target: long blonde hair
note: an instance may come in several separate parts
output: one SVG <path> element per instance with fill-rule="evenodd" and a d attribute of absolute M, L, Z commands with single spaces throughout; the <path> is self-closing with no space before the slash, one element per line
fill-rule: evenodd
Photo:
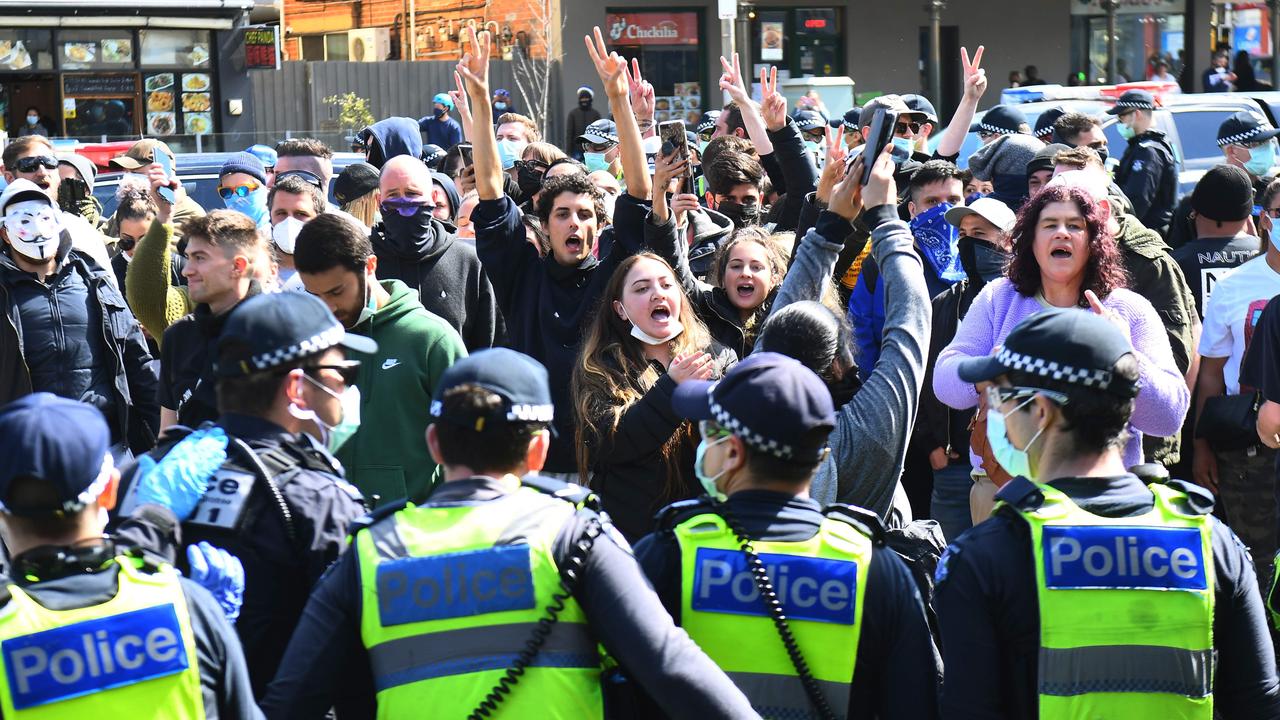
<path fill-rule="evenodd" d="M 354 199 L 342 206 L 341 209 L 354 217 L 366 227 L 371 228 L 379 221 L 379 210 L 376 191 L 370 191 L 364 195 Z"/>
<path fill-rule="evenodd" d="M 674 273 L 664 259 L 648 251 L 624 259 L 610 277 L 595 314 L 588 324 L 572 376 L 571 391 L 575 399 L 576 425 L 575 435 L 577 464 L 583 483 L 588 484 L 593 465 L 591 453 L 601 447 L 603 440 L 613 435 L 623 413 L 659 381 L 661 374 L 643 354 L 643 344 L 630 335 L 630 324 L 613 311 L 612 303 L 621 299 L 626 276 L 638 261 L 645 259 L 660 263 L 674 277 Z M 710 333 L 694 311 L 687 296 L 680 289 L 681 306 L 678 318 L 684 330 L 669 342 L 672 355 L 708 349 L 711 343 Z M 665 500 L 678 500 L 682 481 L 675 450 L 692 436 L 691 424 L 683 423 L 661 449 L 667 469 L 664 491 Z"/>

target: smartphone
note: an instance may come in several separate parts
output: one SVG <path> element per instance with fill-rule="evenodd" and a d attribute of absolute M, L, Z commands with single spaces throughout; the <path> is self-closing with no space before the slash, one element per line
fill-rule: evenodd
<path fill-rule="evenodd" d="M 155 162 L 160 165 L 164 172 L 166 179 L 171 181 L 173 176 L 173 167 L 171 158 L 166 153 L 161 150 L 157 149 L 154 153 Z M 171 205 L 176 205 L 177 200 L 175 192 L 172 187 L 166 185 L 158 188 L 158 193 L 160 197 Z"/>
<path fill-rule="evenodd" d="M 875 162 L 887 146 L 891 145 L 899 113 L 885 109 L 881 109 L 872 120 L 865 139 L 865 149 L 862 155 L 864 159 L 864 166 L 860 183 L 863 187 L 869 182 Z"/>
<path fill-rule="evenodd" d="M 659 124 L 659 136 L 662 141 L 662 152 L 663 156 L 670 155 L 674 150 L 683 160 L 687 161 L 685 170 L 682 174 L 682 192 L 691 192 L 693 179 L 691 157 L 688 145 L 685 125 L 682 120 L 664 121 Z"/>
<path fill-rule="evenodd" d="M 473 146 L 469 143 L 463 143 L 458 145 L 460 155 L 462 159 L 464 168 L 473 165 Z"/>

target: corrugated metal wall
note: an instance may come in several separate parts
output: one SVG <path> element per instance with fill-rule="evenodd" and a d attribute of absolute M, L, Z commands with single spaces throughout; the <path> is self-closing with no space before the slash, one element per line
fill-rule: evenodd
<path fill-rule="evenodd" d="M 429 114 L 434 94 L 456 88 L 454 72 L 457 63 L 446 61 L 419 62 L 286 62 L 280 71 L 252 73 L 256 134 L 282 138 L 287 135 L 320 137 L 335 147 L 343 149 L 342 130 L 335 127 L 339 109 L 323 102 L 324 97 L 352 92 L 369 100 L 372 113 L 376 119 L 392 116 L 420 117 Z M 545 133 L 553 142 L 562 140 L 564 118 L 569 108 L 560 108 L 558 73 L 553 68 L 549 107 L 549 126 Z M 490 88 L 509 88 L 519 111 L 521 103 L 513 77 L 511 62 L 493 61 L 490 66 Z"/>

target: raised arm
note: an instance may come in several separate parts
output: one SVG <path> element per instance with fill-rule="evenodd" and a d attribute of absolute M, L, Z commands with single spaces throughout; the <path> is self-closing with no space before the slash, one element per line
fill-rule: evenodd
<path fill-rule="evenodd" d="M 719 82 L 719 87 L 729 94 L 734 103 L 738 106 L 745 129 L 758 154 L 764 156 L 773 153 L 774 149 L 767 132 L 764 120 L 760 112 L 760 106 L 753 100 L 740 70 L 739 56 L 735 53 L 732 62 L 722 56 L 720 60 L 724 73 Z"/>
<path fill-rule="evenodd" d="M 777 217 L 775 232 L 794 230 L 798 224 L 805 197 L 816 189 L 818 174 L 813 160 L 805 149 L 799 129 L 786 113 L 786 99 L 777 91 L 776 72 L 775 67 L 772 80 L 766 72 L 761 73 L 763 93 L 762 109 L 767 131 L 784 178 L 786 190 L 782 211 Z"/>
<path fill-rule="evenodd" d="M 648 201 L 651 191 L 651 180 L 649 176 L 639 127 L 630 99 L 630 80 L 627 61 L 615 52 L 608 52 L 601 31 L 598 26 L 593 29 L 593 35 L 584 38 L 588 51 L 608 98 L 618 134 L 621 148 L 620 155 L 628 195 L 639 200 Z"/>
<path fill-rule="evenodd" d="M 449 91 L 449 95 L 453 101 L 459 115 L 459 123 L 462 127 L 464 141 L 472 142 L 472 127 L 473 119 L 467 93 L 461 76 L 455 71 L 456 90 Z"/>
<path fill-rule="evenodd" d="M 488 70 L 491 39 L 487 31 L 477 33 L 473 24 L 463 29 L 463 40 L 467 43 L 468 50 L 457 65 L 457 75 L 463 80 L 474 111 L 472 118 L 470 138 L 472 142 L 476 189 L 480 200 L 495 200 L 503 195 L 503 173 L 497 150 L 497 142 L 491 121 L 492 113 L 488 79 Z"/>
<path fill-rule="evenodd" d="M 194 309 L 185 287 L 173 287 L 171 282 L 172 242 L 174 229 L 171 223 L 172 206 L 159 195 L 158 190 L 160 186 L 181 187 L 177 178 L 166 179 L 162 167 L 153 164 L 146 170 L 152 185 L 151 196 L 158 213 L 145 235 L 138 243 L 126 273 L 124 292 L 130 307 L 145 330 L 159 342 L 167 327 Z"/>
<path fill-rule="evenodd" d="M 984 46 L 979 46 L 975 52 L 971 62 L 966 48 L 961 47 L 961 59 L 965 77 L 962 99 L 941 138 L 936 150 L 936 157 L 948 158 L 958 155 L 976 111 L 979 102 L 987 87 L 986 71 L 980 67 Z"/>

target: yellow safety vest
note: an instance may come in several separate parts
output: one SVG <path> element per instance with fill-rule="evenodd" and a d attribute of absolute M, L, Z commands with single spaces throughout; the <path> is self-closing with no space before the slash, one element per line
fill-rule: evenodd
<path fill-rule="evenodd" d="M 1270 612 L 1274 627 L 1280 630 L 1280 568 L 1280 551 L 1277 551 L 1273 565 L 1273 571 L 1272 586 L 1267 599 L 1267 607 Z"/>
<path fill-rule="evenodd" d="M 682 576 L 681 624 L 688 634 L 735 682 L 763 718 L 803 718 L 817 717 L 760 594 L 740 542 L 721 516 L 710 511 L 681 522 L 673 529 L 681 550 Z M 765 565 L 800 650 L 836 717 L 846 717 L 861 627 L 864 595 L 872 550 L 872 539 L 845 521 L 827 518 L 813 537 L 803 542 L 752 541 L 752 547 Z"/>
<path fill-rule="evenodd" d="M 1090 514 L 1052 486 L 1038 485 L 1045 501 L 1036 509 L 1017 509 L 1030 527 L 1042 632 L 1038 665 L 1039 714 L 1043 718 L 1168 718 L 1212 720 L 1214 671 L 1212 630 L 1215 575 L 1209 516 L 1186 510 L 1186 495 L 1168 485 L 1151 484 L 1155 507 L 1142 516 L 1111 518 Z"/>
<path fill-rule="evenodd" d="M 143 572 L 139 560 L 120 556 L 117 594 L 102 604 L 70 610 L 51 610 L 39 604 L 16 584 L 7 585 L 11 599 L 0 612 L 0 707 L 5 718 L 50 718 L 81 720 L 127 716 L 131 718 L 200 719 L 205 717 L 195 642 L 185 598 L 176 571 L 167 565 L 154 573 Z"/>
<path fill-rule="evenodd" d="M 468 506 L 408 506 L 354 534 L 362 587 L 361 638 L 370 655 L 380 719 L 417 716 L 427 708 L 440 717 L 463 717 L 481 703 L 518 656 L 548 607 L 560 601 L 565 606 L 540 652 L 495 713 L 499 717 L 602 718 L 601 659 L 583 611 L 574 598 L 562 596 L 559 571 L 552 556 L 555 537 L 576 512 L 573 504 L 524 487 L 502 498 Z"/>

